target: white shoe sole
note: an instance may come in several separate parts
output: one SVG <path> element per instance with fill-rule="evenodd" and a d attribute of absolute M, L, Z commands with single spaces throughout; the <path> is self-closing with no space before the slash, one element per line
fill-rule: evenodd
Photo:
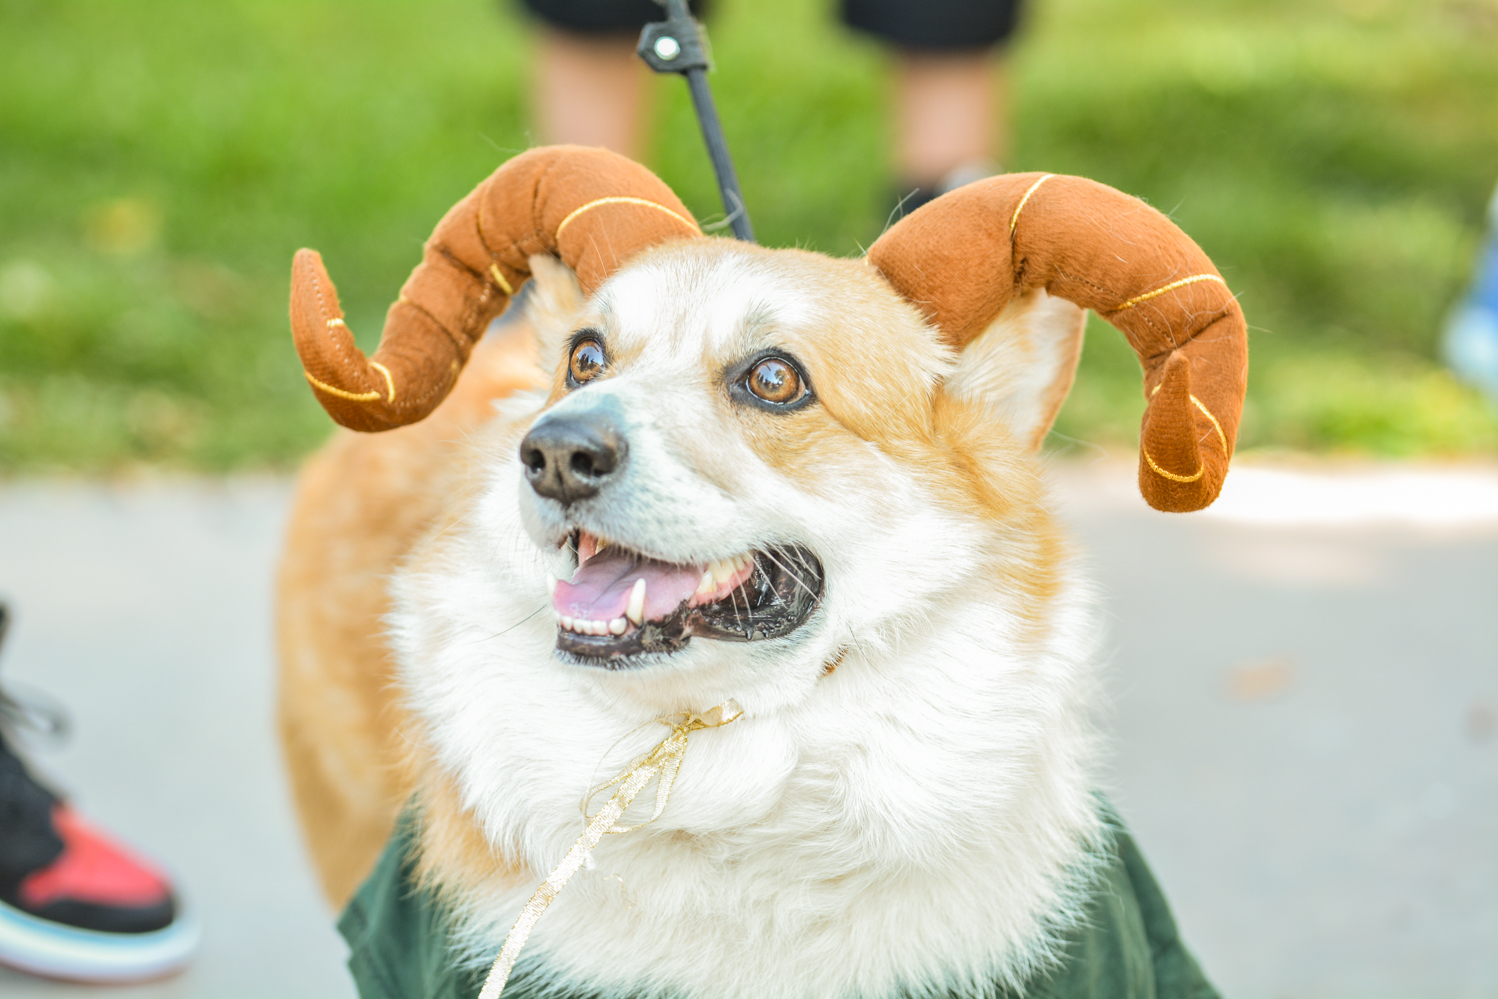
<path fill-rule="evenodd" d="M 39 976 L 91 983 L 124 983 L 162 977 L 185 968 L 197 946 L 200 934 L 198 923 L 190 915 L 179 914 L 172 924 L 160 930 L 136 934 L 100 932 L 76 928 L 38 918 L 0 902 L 0 964 Z"/>

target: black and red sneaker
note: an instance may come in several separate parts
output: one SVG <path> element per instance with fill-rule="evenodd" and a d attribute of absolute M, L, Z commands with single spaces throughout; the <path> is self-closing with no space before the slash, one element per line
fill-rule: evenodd
<path fill-rule="evenodd" d="M 199 937 L 196 925 L 181 913 L 169 881 L 160 871 L 79 817 L 66 802 L 34 778 L 5 737 L 25 713 L 0 691 L 0 964 L 43 976 L 94 982 L 125 982 L 165 976 L 186 966 Z M 5 607 L 0 603 L 0 642 L 7 622 Z"/>

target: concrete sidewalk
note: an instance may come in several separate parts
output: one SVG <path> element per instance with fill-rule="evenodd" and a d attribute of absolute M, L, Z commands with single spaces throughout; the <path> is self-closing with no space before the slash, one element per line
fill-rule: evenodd
<path fill-rule="evenodd" d="M 1243 999 L 1322 997 L 1490 997 L 1498 995 L 1498 598 L 1498 474 L 1452 471 L 1413 477 L 1402 471 L 1307 475 L 1245 466 L 1234 469 L 1219 505 L 1192 516 L 1154 514 L 1135 499 L 1130 476 L 1067 471 L 1064 494 L 1115 615 L 1116 799 L 1167 890 L 1182 930 L 1225 996 Z"/>
<path fill-rule="evenodd" d="M 20 689 L 37 688 L 70 708 L 76 733 L 64 751 L 31 753 L 34 763 L 72 796 L 86 813 L 170 866 L 204 927 L 200 957 L 183 976 L 152 985 L 106 990 L 110 996 L 210 999 L 353 996 L 342 962 L 344 951 L 302 852 L 274 740 L 270 582 L 291 487 L 281 480 L 224 482 L 161 482 L 121 487 L 47 482 L 12 484 L 0 491 L 0 588 L 16 617 L 0 676 Z M 0 969 L 0 995 L 10 999 L 97 995 L 101 990 L 48 983 Z"/>
<path fill-rule="evenodd" d="M 1059 465 L 1057 493 L 1089 553 L 1112 613 L 1118 754 L 1112 792 L 1170 895 L 1184 934 L 1227 997 L 1490 997 L 1498 994 L 1498 477 L 1493 470 L 1313 474 L 1240 467 L 1214 511 L 1189 517 L 1155 515 L 1133 494 L 1130 468 Z M 106 991 L 119 999 L 350 996 L 341 943 L 316 892 L 294 828 L 273 737 L 270 583 L 290 486 L 278 480 L 101 483 L 21 482 L 0 485 L 0 592 L 11 600 L 17 621 L 1 675 L 20 688 L 40 688 L 72 709 L 77 734 L 65 749 L 32 756 L 98 820 L 171 865 L 204 925 L 204 948 L 191 970 L 171 981 Z M 98 995 L 101 990 L 51 983 L 0 970 L 0 995 L 21 999 Z"/>

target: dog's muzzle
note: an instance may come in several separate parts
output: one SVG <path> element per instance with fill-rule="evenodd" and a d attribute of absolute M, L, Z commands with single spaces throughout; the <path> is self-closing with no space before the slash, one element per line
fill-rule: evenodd
<path fill-rule="evenodd" d="M 536 493 L 565 505 L 595 496 L 606 485 L 622 473 L 628 454 L 627 440 L 610 413 L 597 411 L 545 417 L 534 426 L 521 442 L 520 455 L 526 478 Z"/>
<path fill-rule="evenodd" d="M 657 598 L 650 607 L 627 604 L 623 615 L 610 618 L 613 609 L 606 609 L 601 620 L 582 616 L 638 588 L 642 579 L 676 576 L 685 570 L 702 576 L 704 569 L 656 562 L 612 545 L 591 569 L 585 564 L 571 583 L 559 583 L 553 599 L 558 625 L 557 651 L 565 659 L 580 664 L 619 670 L 645 665 L 653 658 L 683 650 L 693 637 L 725 641 L 750 642 L 781 638 L 801 628 L 820 604 L 825 584 L 823 565 L 810 550 L 798 545 L 780 545 L 745 553 L 741 567 L 715 589 L 705 577 L 701 589 L 672 604 L 673 593 L 663 607 Z M 594 572 L 612 580 L 600 593 L 588 585 Z M 574 617 L 570 612 L 591 604 L 586 611 Z"/>

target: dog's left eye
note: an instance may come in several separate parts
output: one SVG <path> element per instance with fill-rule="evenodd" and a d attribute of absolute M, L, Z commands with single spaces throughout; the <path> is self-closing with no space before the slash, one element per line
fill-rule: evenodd
<path fill-rule="evenodd" d="M 607 363 L 607 358 L 599 341 L 591 337 L 587 337 L 578 341 L 573 347 L 569 362 L 569 381 L 575 386 L 588 382 L 602 373 Z"/>
<path fill-rule="evenodd" d="M 747 375 L 746 386 L 752 394 L 765 402 L 780 406 L 792 405 L 806 396 L 807 391 L 799 373 L 793 365 L 778 357 L 770 357 L 759 361 Z"/>

